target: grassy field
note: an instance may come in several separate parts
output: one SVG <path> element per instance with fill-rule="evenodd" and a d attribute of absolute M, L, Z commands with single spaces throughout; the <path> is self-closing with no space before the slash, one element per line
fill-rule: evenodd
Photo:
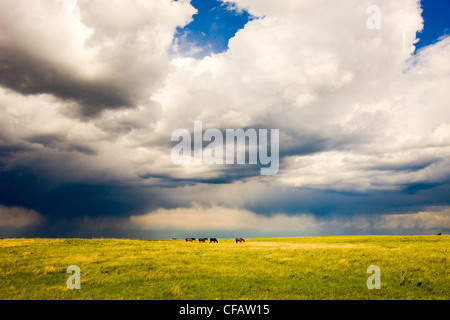
<path fill-rule="evenodd" d="M 315 299 L 450 299 L 449 251 L 450 235 L 437 236 L 351 236 L 329 237 L 250 239 L 245 243 L 237 244 L 231 239 L 219 239 L 219 243 L 187 243 L 183 240 L 152 241 L 140 240 L 90 239 L 0 239 L 0 299 L 201 299 L 280 299 L 284 300 Z M 78 265 L 81 270 L 81 290 L 69 290 L 65 284 L 70 275 L 65 272 L 70 265 Z M 369 265 L 378 265 L 381 270 L 381 289 L 368 290 L 366 283 L 369 276 L 365 271 Z"/>

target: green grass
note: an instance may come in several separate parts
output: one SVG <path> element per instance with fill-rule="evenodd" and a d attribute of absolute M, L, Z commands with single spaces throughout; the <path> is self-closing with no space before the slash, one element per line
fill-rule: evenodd
<path fill-rule="evenodd" d="M 246 243 L 236 244 L 232 239 L 219 239 L 219 244 L 201 243 L 187 243 L 183 240 L 157 241 L 102 239 L 0 239 L 0 299 L 165 299 L 279 299 L 283 300 L 310 299 L 450 299 L 449 253 L 450 235 L 437 236 L 350 236 L 294 238 L 248 239 Z M 69 265 L 78 265 L 81 270 L 81 290 L 69 290 L 65 284 L 69 276 L 65 271 Z M 366 285 L 367 277 L 366 268 L 371 265 L 378 265 L 381 270 L 381 289 L 369 290 Z"/>

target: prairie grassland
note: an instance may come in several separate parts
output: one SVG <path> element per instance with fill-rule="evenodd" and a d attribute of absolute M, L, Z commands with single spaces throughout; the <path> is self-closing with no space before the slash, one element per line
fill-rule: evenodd
<path fill-rule="evenodd" d="M 219 243 L 187 243 L 183 240 L 148 241 L 144 240 L 93 239 L 0 239 L 0 299 L 101 299 L 156 299 L 160 300 L 173 299 L 267 299 L 295 300 L 300 299 L 388 299 L 450 299 L 449 251 L 450 235 L 436 236 L 357 236 L 249 239 L 244 243 L 236 244 L 233 239 L 219 239 Z M 369 276 L 365 271 L 369 265 L 378 265 L 381 270 L 381 289 L 368 290 L 366 283 Z M 65 272 L 70 265 L 78 265 L 81 270 L 81 289 L 68 290 L 66 283 L 70 275 Z"/>

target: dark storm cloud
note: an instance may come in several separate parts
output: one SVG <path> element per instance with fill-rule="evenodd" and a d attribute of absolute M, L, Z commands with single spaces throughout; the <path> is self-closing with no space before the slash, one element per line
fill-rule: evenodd
<path fill-rule="evenodd" d="M 144 213 L 165 204 L 163 192 L 147 187 L 107 184 L 67 183 L 58 185 L 46 176 L 39 176 L 24 167 L 20 169 L 0 172 L 0 203 L 9 206 L 18 206 L 26 208 L 32 208 L 49 218 L 50 221 L 61 219 L 71 220 L 78 217 L 90 216 L 94 217 L 106 215 L 122 217 L 132 214 Z"/>
<path fill-rule="evenodd" d="M 396 191 L 371 191 L 363 193 L 353 192 L 338 192 L 334 190 L 318 190 L 302 188 L 282 189 L 272 189 L 266 193 L 264 198 L 256 202 L 246 205 L 245 208 L 254 212 L 264 215 L 271 215 L 281 212 L 291 215 L 295 215 L 301 213 L 311 213 L 319 217 L 327 217 L 336 215 L 349 217 L 359 215 L 377 215 L 401 213 L 414 213 L 433 205 L 440 206 L 446 206 L 450 205 L 450 198 L 446 195 L 450 194 L 450 180 L 437 184 L 409 184 Z"/>
<path fill-rule="evenodd" d="M 58 150 L 58 151 L 73 152 L 78 152 L 87 155 L 91 156 L 96 155 L 96 151 L 89 147 L 78 144 L 68 142 L 60 136 L 54 135 L 37 135 L 39 136 L 28 137 L 27 141 L 32 143 L 39 144 L 45 147 Z"/>
<path fill-rule="evenodd" d="M 187 179 L 173 177 L 169 175 L 152 174 L 142 175 L 139 177 L 143 179 L 156 178 L 162 179 L 159 185 L 164 187 L 175 188 L 186 185 L 195 185 L 199 183 L 210 184 L 230 184 L 237 181 L 243 181 L 247 179 L 260 176 L 260 165 L 251 165 L 247 164 L 239 165 L 233 164 L 235 165 L 215 165 L 214 169 L 217 176 L 213 177 L 185 178 Z"/>
<path fill-rule="evenodd" d="M 25 143 L 21 144 L 9 144 L 5 145 L 5 144 L 0 145 L 0 163 L 7 158 L 9 158 L 20 153 L 24 153 L 29 152 L 37 150 L 36 149 L 27 145 Z"/>
<path fill-rule="evenodd" d="M 135 102 L 132 96 L 121 86 L 104 80 L 98 81 L 92 81 L 81 79 L 76 77 L 71 70 L 66 70 L 63 66 L 59 66 L 43 61 L 36 60 L 19 51 L 10 50 L 2 48 L 0 59 L 0 85 L 23 94 L 50 94 L 62 99 L 67 100 L 74 101 L 78 103 L 82 115 L 87 117 L 96 115 L 104 109 L 114 109 L 128 107 L 134 107 Z"/>
<path fill-rule="evenodd" d="M 437 157 L 433 157 L 429 159 L 422 159 L 408 163 L 392 164 L 378 164 L 372 165 L 367 167 L 367 170 L 384 171 L 391 171 L 395 172 L 400 171 L 419 171 L 424 169 L 442 160 Z"/>
<path fill-rule="evenodd" d="M 149 98 L 163 83 L 169 67 L 167 49 L 171 44 L 176 27 L 181 26 L 188 22 L 195 10 L 187 3 L 172 3 L 168 1 L 134 2 L 130 3 L 99 0 L 95 1 L 36 1 L 19 3 L 15 1 L 5 0 L 0 3 L 0 28 L 2 32 L 0 39 L 0 85 L 25 95 L 48 94 L 60 99 L 77 102 L 81 116 L 89 118 L 96 116 L 104 110 L 114 110 L 122 108 L 133 108 L 140 104 L 148 104 Z"/>

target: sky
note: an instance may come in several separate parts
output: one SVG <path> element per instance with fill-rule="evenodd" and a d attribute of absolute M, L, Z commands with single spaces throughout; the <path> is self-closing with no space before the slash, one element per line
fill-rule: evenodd
<path fill-rule="evenodd" d="M 277 237 L 368 234 L 427 234 L 450 233 L 450 113 L 448 91 L 450 84 L 450 3 L 444 0 L 402 1 L 369 0 L 315 1 L 279 0 L 235 0 L 231 1 L 107 0 L 1 0 L 0 5 L 0 237 L 105 237 L 155 239 L 195 237 Z M 258 165 L 174 163 L 171 156 L 175 143 L 170 139 L 174 130 L 185 129 L 193 133 L 195 121 L 201 121 L 204 129 L 279 129 L 279 170 L 275 175 L 261 176 Z"/>

